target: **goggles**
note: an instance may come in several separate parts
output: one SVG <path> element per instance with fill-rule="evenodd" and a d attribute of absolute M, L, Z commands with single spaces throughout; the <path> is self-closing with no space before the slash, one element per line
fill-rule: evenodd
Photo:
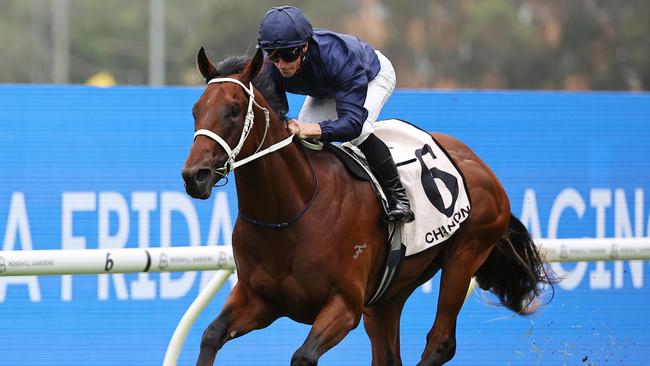
<path fill-rule="evenodd" d="M 281 58 L 285 62 L 290 63 L 295 61 L 301 56 L 304 45 L 300 45 L 296 47 L 273 49 L 275 50 L 269 50 L 268 53 L 269 59 L 274 63 L 278 63 Z"/>

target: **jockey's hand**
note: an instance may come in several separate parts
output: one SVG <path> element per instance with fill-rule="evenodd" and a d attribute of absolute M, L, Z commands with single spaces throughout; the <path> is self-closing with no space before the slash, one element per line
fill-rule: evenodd
<path fill-rule="evenodd" d="M 321 137 L 322 132 L 319 123 L 302 123 L 296 120 L 291 119 L 287 123 L 287 128 L 290 133 L 297 135 L 300 139 L 313 138 L 317 139 Z"/>

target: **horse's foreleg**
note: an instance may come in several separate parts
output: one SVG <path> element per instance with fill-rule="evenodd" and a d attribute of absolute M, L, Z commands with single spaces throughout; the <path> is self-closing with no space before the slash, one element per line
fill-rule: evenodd
<path fill-rule="evenodd" d="M 311 330 L 302 346 L 295 352 L 291 360 L 291 366 L 299 366 L 316 365 L 320 356 L 340 342 L 348 333 L 358 325 L 361 315 L 361 309 L 354 309 L 340 296 L 334 296 L 330 302 L 321 310 L 313 324 Z"/>
<path fill-rule="evenodd" d="M 277 317 L 270 306 L 238 283 L 231 292 L 221 312 L 216 319 L 211 322 L 204 332 L 201 340 L 200 353 L 196 365 L 206 366 L 213 364 L 218 350 L 228 341 L 232 339 L 243 335 L 253 330 L 263 328 L 271 324 Z"/>
<path fill-rule="evenodd" d="M 399 334 L 400 330 L 400 320 L 401 314 L 406 297 L 404 298 L 392 299 L 378 302 L 379 303 L 364 310 L 364 327 L 371 341 L 372 353 L 372 366 L 398 366 L 402 365 Z"/>
<path fill-rule="evenodd" d="M 455 334 L 457 317 L 465 299 L 471 279 L 474 274 L 487 257 L 492 247 L 484 244 L 479 241 L 469 241 L 457 246 L 452 246 L 445 255 L 441 278 L 437 310 L 434 324 L 427 336 L 427 343 L 418 366 L 433 366 L 442 365 L 453 358 L 456 348 Z"/>

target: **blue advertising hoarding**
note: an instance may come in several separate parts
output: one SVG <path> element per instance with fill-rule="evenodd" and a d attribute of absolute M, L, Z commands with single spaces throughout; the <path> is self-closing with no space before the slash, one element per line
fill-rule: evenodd
<path fill-rule="evenodd" d="M 229 244 L 237 209 L 234 183 L 216 190 L 209 201 L 190 199 L 184 192 L 180 171 L 193 139 L 191 107 L 202 91 L 198 88 L 160 88 L 122 87 L 105 89 L 79 86 L 36 86 L 0 85 L 0 237 L 3 250 L 110 248 Z M 495 171 L 509 194 L 513 210 L 537 237 L 622 237 L 647 236 L 650 232 L 650 124 L 650 95 L 646 93 L 487 92 L 401 91 L 395 93 L 383 110 L 382 118 L 402 117 L 426 130 L 446 132 L 464 141 Z M 160 365 L 173 328 L 212 273 L 0 277 L 0 360 L 6 365 Z M 530 318 L 522 318 L 490 304 L 494 299 L 486 295 L 475 295 L 465 305 L 459 317 L 457 353 L 451 365 L 641 365 L 650 363 L 644 350 L 650 348 L 650 318 L 645 314 L 650 286 L 650 261 L 553 264 L 553 269 L 563 277 L 551 302 Z M 282 318 L 268 328 L 227 343 L 218 356 L 217 364 L 286 365 L 310 329 Z M 435 279 L 419 288 L 406 305 L 401 324 L 402 359 L 407 366 L 418 362 L 435 315 L 437 287 Z M 370 347 L 362 325 L 320 360 L 323 365 L 370 365 Z M 202 330 L 219 311 L 235 278 L 220 291 L 198 320 L 181 355 L 180 365 L 194 364 Z M 292 97 L 289 102 L 294 116 L 298 112 L 302 98 Z"/>

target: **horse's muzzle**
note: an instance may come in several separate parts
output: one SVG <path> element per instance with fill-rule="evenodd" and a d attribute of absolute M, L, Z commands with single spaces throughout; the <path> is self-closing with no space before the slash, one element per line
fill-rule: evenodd
<path fill-rule="evenodd" d="M 206 199 L 210 197 L 212 189 L 216 179 L 216 176 L 209 168 L 187 167 L 182 168 L 182 175 L 186 191 L 192 198 Z"/>

